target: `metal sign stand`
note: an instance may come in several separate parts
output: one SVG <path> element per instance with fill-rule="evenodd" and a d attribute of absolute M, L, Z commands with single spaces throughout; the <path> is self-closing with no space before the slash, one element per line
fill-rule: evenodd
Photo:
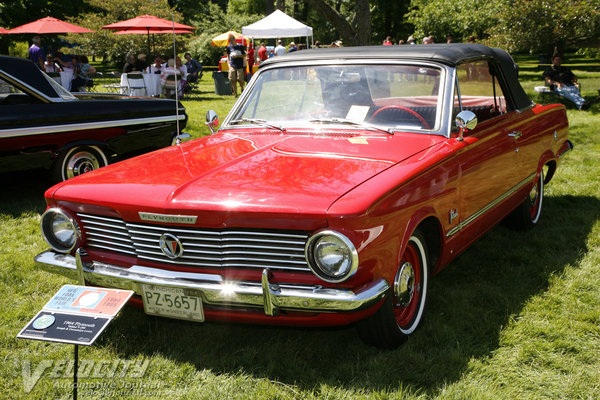
<path fill-rule="evenodd" d="M 73 386 L 73 400 L 77 400 L 77 396 L 78 376 L 78 346 L 76 343 L 74 346 L 74 365 Z"/>

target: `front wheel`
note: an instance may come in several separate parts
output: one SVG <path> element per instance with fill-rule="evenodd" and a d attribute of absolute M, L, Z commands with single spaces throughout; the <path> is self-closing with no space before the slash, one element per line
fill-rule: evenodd
<path fill-rule="evenodd" d="M 79 147 L 73 147 L 62 152 L 56 160 L 53 167 L 53 177 L 55 181 L 63 181 L 107 165 L 108 161 L 106 156 L 102 150 L 96 146 L 81 146 Z"/>
<path fill-rule="evenodd" d="M 538 222 L 540 218 L 542 209 L 542 205 L 544 194 L 544 175 L 541 171 L 527 198 L 508 216 L 507 221 L 512 228 L 519 230 L 528 230 L 534 227 Z"/>
<path fill-rule="evenodd" d="M 395 348 L 406 340 L 419 326 L 422 320 L 426 301 L 428 283 L 429 265 L 428 249 L 421 232 L 415 231 L 409 240 L 397 270 L 391 291 L 378 311 L 370 317 L 359 323 L 357 327 L 359 335 L 364 342 L 380 348 Z"/>

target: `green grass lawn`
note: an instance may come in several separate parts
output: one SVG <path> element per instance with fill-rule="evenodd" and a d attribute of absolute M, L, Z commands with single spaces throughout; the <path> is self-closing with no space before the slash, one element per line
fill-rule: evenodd
<path fill-rule="evenodd" d="M 81 398 L 278 399 L 598 399 L 600 391 L 600 188 L 600 103 L 596 98 L 600 82 L 600 73 L 576 72 L 582 77 L 583 95 L 594 102 L 589 111 L 568 110 L 574 151 L 565 157 L 555 177 L 546 189 L 541 222 L 532 232 L 514 232 L 500 224 L 432 280 L 424 325 L 401 347 L 392 351 L 380 351 L 362 344 L 351 327 L 334 329 L 300 329 L 212 323 L 197 324 L 146 316 L 138 309 L 126 307 L 92 347 L 80 348 Z M 32 172 L 4 176 L 0 205 L 0 398 L 71 398 L 69 362 L 72 358 L 73 346 L 16 339 L 16 334 L 64 283 L 74 283 L 36 269 L 31 258 L 46 248 L 39 231 L 39 218 L 45 207 L 42 196 L 49 183 Z M 235 99 L 216 95 L 209 75 L 202 82 L 202 100 L 183 100 L 191 119 L 186 130 L 196 137 L 209 133 L 203 124 L 206 111 L 214 108 L 222 121 Z M 541 83 L 540 73 L 528 72 L 520 76 L 528 92 Z M 29 394 L 24 391 L 32 376 L 48 364 L 49 365 Z M 138 369 L 122 367 L 130 362 Z"/>

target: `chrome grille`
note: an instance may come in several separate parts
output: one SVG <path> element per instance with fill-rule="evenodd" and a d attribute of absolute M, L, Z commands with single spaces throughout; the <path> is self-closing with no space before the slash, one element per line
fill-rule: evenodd
<path fill-rule="evenodd" d="M 235 229 L 209 229 L 180 227 L 134 223 L 126 222 L 117 218 L 98 216 L 80 213 L 79 216 L 86 239 L 87 246 L 136 256 L 141 259 L 170 264 L 212 268 L 268 268 L 284 270 L 310 271 L 304 256 L 304 248 L 308 235 L 302 232 Z M 176 259 L 169 258 L 160 250 L 159 239 L 164 232 L 175 235 L 180 241 L 184 250 L 182 256 Z"/>

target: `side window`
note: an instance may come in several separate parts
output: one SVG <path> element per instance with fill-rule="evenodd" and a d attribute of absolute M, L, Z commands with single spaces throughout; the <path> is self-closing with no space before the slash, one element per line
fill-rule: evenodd
<path fill-rule="evenodd" d="M 458 84 L 460 92 L 460 98 L 463 109 L 473 111 L 477 116 L 478 122 L 482 122 L 507 112 L 506 98 L 499 83 L 498 78 L 494 72 L 494 66 L 485 61 L 477 61 L 460 64 L 457 68 Z M 455 115 L 459 110 L 459 104 L 458 92 L 455 93 L 454 108 Z"/>

